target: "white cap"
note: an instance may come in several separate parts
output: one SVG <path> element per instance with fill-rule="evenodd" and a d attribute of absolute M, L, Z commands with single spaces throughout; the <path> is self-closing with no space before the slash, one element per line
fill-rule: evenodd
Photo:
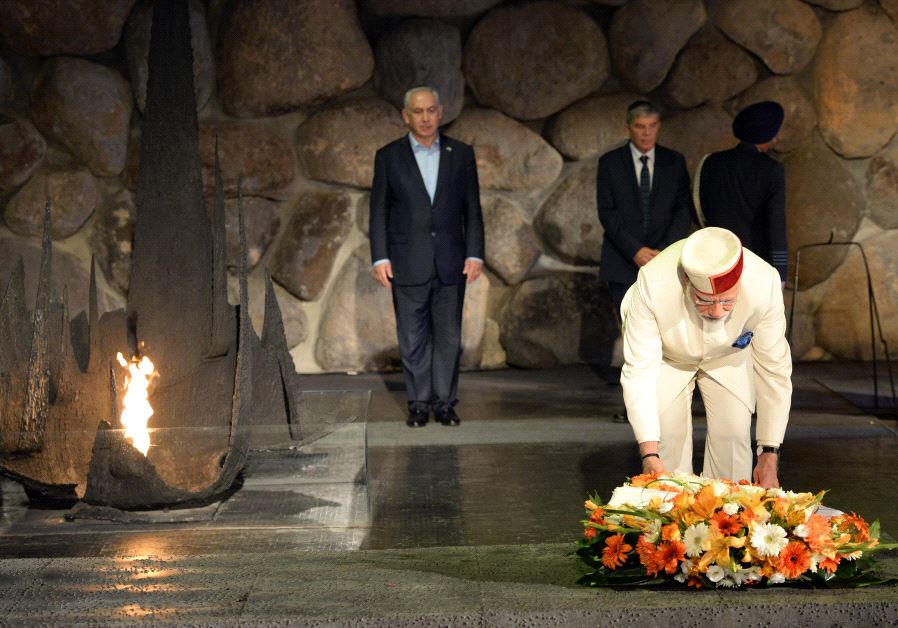
<path fill-rule="evenodd" d="M 708 227 L 699 230 L 690 235 L 682 249 L 680 263 L 690 282 L 699 292 L 710 294 L 716 294 L 727 291 L 740 280 L 743 264 L 742 246 L 738 237 L 729 230 L 716 227 Z"/>

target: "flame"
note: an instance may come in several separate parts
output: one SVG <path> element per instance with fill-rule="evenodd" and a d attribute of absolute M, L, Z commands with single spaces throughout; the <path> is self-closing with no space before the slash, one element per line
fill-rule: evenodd
<path fill-rule="evenodd" d="M 146 456 L 150 445 L 150 436 L 147 427 L 147 422 L 154 412 L 148 400 L 148 388 L 152 379 L 158 375 L 152 362 L 148 357 L 144 356 L 138 361 L 136 357 L 127 362 L 120 351 L 116 356 L 120 364 L 128 369 L 129 374 L 125 379 L 125 394 L 123 400 L 123 408 L 120 420 L 125 429 L 125 437 L 131 440 L 132 445 Z"/>

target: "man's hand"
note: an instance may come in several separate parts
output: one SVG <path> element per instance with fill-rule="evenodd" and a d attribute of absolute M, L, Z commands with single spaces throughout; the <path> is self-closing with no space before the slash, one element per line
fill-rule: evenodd
<path fill-rule="evenodd" d="M 647 247 L 641 247 L 634 256 L 633 260 L 638 267 L 642 267 L 650 261 L 661 251 Z"/>
<path fill-rule="evenodd" d="M 374 279 L 384 287 L 390 287 L 390 281 L 393 277 L 392 267 L 390 262 L 384 262 L 373 267 L 372 272 Z"/>
<path fill-rule="evenodd" d="M 660 457 L 652 456 L 642 458 L 642 473 L 664 473 L 665 469 Z M 640 457 L 652 453 L 657 454 L 659 445 L 658 441 L 644 441 L 639 444 Z"/>
<path fill-rule="evenodd" d="M 778 462 L 778 454 L 772 453 L 762 453 L 758 458 L 757 464 L 753 472 L 753 481 L 765 488 L 778 488 L 780 485 L 777 478 Z"/>
<path fill-rule="evenodd" d="M 466 283 L 470 284 L 478 278 L 482 273 L 483 263 L 477 260 L 471 258 L 465 259 L 463 273 L 467 278 Z"/>

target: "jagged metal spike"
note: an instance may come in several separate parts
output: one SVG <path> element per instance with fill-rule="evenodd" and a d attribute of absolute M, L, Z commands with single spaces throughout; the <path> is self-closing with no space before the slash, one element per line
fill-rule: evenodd
<path fill-rule="evenodd" d="M 98 294 L 96 275 L 96 267 L 94 255 L 92 256 L 89 286 L 89 315 L 88 324 L 89 346 L 89 355 L 87 372 L 95 373 L 99 371 L 102 358 L 100 344 Z"/>
<path fill-rule="evenodd" d="M 223 185 L 220 167 L 218 145 L 219 136 L 216 132 L 214 148 L 214 189 L 212 215 L 212 322 L 210 346 L 207 357 L 215 357 L 226 355 L 230 347 L 232 331 L 231 324 L 231 307 L 228 301 L 226 231 L 225 207 Z"/>
<path fill-rule="evenodd" d="M 48 324 L 50 301 L 50 280 L 52 265 L 51 220 L 51 201 L 48 196 L 45 207 L 40 272 L 35 308 L 33 314 L 31 347 L 26 379 L 26 387 L 21 426 L 22 440 L 22 450 L 31 451 L 40 450 L 49 407 L 50 378 Z"/>
<path fill-rule="evenodd" d="M 265 277 L 265 284 L 266 292 L 265 296 L 263 330 L 261 340 L 263 347 L 276 351 L 288 351 L 286 336 L 283 321 L 282 314 L 276 296 L 270 273 L 266 268 Z"/>
<path fill-rule="evenodd" d="M 24 263 L 20 256 L 9 279 L 0 304 L 0 372 L 21 371 L 28 354 L 28 339 L 25 331 L 30 325 L 27 308 L 25 304 Z"/>

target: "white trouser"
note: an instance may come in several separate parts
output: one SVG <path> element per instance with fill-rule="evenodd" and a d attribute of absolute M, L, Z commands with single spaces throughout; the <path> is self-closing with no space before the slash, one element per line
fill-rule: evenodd
<path fill-rule="evenodd" d="M 751 449 L 751 410 L 738 398 L 703 371 L 698 371 L 683 390 L 660 415 L 661 438 L 659 452 L 666 470 L 692 473 L 693 467 L 692 425 L 691 402 L 696 381 L 705 406 L 707 420 L 707 431 L 703 469 L 702 473 L 705 477 L 738 480 L 751 480 L 753 456 Z"/>

